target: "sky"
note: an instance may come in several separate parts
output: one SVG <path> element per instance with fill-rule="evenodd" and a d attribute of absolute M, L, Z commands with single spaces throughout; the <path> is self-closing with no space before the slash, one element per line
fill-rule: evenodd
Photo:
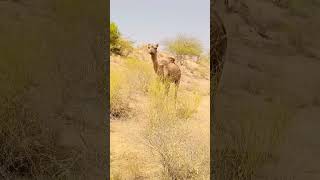
<path fill-rule="evenodd" d="M 110 0 L 111 7 L 110 8 L 111 22 L 115 22 L 118 26 L 120 31 L 124 37 L 128 38 L 139 44 L 142 43 L 159 43 L 161 47 L 164 40 L 176 37 L 176 35 L 181 34 L 191 36 L 200 40 L 204 48 L 208 50 L 210 46 L 210 0 Z"/>

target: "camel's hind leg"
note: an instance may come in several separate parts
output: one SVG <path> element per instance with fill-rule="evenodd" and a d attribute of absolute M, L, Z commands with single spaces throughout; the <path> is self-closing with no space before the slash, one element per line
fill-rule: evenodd
<path fill-rule="evenodd" d="M 167 97 L 169 92 L 170 87 L 170 83 L 167 78 L 162 78 L 161 80 L 164 87 L 164 92 Z"/>

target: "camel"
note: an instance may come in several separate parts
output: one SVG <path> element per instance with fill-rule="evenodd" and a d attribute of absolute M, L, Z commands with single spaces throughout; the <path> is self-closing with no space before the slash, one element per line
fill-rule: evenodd
<path fill-rule="evenodd" d="M 153 63 L 153 67 L 155 72 L 163 83 L 165 84 L 166 92 L 167 95 L 170 87 L 170 83 L 174 83 L 175 85 L 175 100 L 177 97 L 177 92 L 179 87 L 181 76 L 181 71 L 179 67 L 176 63 L 175 58 L 171 57 L 161 58 L 158 57 L 158 49 L 159 45 L 157 44 L 147 44 L 148 52 L 151 56 L 151 59 Z"/>

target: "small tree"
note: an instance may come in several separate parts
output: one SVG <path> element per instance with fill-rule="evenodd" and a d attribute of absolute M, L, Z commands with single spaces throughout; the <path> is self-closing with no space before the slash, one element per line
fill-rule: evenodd
<path fill-rule="evenodd" d="M 110 25 L 110 51 L 114 53 L 116 53 L 116 51 L 119 51 L 118 46 L 120 39 L 120 37 L 121 35 L 117 25 L 113 22 L 111 22 Z"/>
<path fill-rule="evenodd" d="M 121 37 L 121 34 L 117 25 L 115 25 L 117 24 L 113 22 L 111 23 L 110 24 L 110 52 L 116 54 L 126 56 L 132 52 L 133 48 L 133 42 L 130 41 Z"/>
<path fill-rule="evenodd" d="M 185 56 L 194 56 L 199 57 L 202 53 L 203 49 L 201 43 L 198 39 L 195 38 L 182 35 L 178 35 L 177 37 L 171 40 L 168 40 L 166 43 L 166 47 L 168 51 L 172 53 L 176 56 L 178 60 L 180 60 Z"/>

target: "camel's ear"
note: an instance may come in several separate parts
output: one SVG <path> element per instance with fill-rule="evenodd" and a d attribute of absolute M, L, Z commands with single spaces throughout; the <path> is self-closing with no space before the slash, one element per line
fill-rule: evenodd
<path fill-rule="evenodd" d="M 158 48 L 159 44 L 156 44 L 155 47 Z"/>

